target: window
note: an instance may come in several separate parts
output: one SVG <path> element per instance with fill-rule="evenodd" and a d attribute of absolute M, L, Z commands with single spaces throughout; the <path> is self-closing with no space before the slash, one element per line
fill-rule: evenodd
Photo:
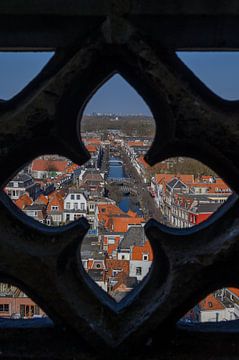
<path fill-rule="evenodd" d="M 149 255 L 147 254 L 143 254 L 143 259 L 144 261 L 148 261 L 149 257 Z"/>
<path fill-rule="evenodd" d="M 78 208 L 78 203 L 74 203 L 74 210 L 77 210 Z"/>
<path fill-rule="evenodd" d="M 36 212 L 32 210 L 29 210 L 25 213 L 28 213 L 26 214 L 33 217 L 37 215 L 37 212 Z"/>
<path fill-rule="evenodd" d="M 108 244 L 114 244 L 115 242 L 115 238 L 111 236 L 109 236 L 108 239 Z"/>
<path fill-rule="evenodd" d="M 55 221 L 58 222 L 56 221 L 61 221 L 61 215 L 55 215 L 52 217 L 54 222 Z"/>
<path fill-rule="evenodd" d="M 121 271 L 122 273 L 122 269 L 113 269 L 112 271 L 112 275 L 113 277 L 117 276 Z"/>
<path fill-rule="evenodd" d="M 66 202 L 66 209 L 68 209 L 69 211 L 70 207 L 70 202 Z"/>
<path fill-rule="evenodd" d="M 35 305 L 35 315 L 40 315 L 40 307 L 37 305 Z"/>
<path fill-rule="evenodd" d="M 70 214 L 66 214 L 66 221 L 69 221 L 70 219 Z"/>
<path fill-rule="evenodd" d="M 80 203 L 80 210 L 85 210 L 85 204 L 84 203 Z"/>
<path fill-rule="evenodd" d="M 70 199 L 73 200 L 75 199 L 75 195 L 73 194 L 71 194 Z"/>
<path fill-rule="evenodd" d="M 79 193 L 76 197 L 78 201 L 79 199 L 80 201 L 81 196 Z"/>
<path fill-rule="evenodd" d="M 9 312 L 9 304 L 0 304 L 0 312 Z"/>
<path fill-rule="evenodd" d="M 28 317 L 26 318 L 32 317 L 35 313 L 35 306 L 33 305 L 28 305 L 20 304 L 20 313 L 21 317 Z"/>
<path fill-rule="evenodd" d="M 142 267 L 136 267 L 136 275 L 142 275 Z"/>
<path fill-rule="evenodd" d="M 54 211 L 58 210 L 58 206 L 51 206 L 51 210 Z"/>

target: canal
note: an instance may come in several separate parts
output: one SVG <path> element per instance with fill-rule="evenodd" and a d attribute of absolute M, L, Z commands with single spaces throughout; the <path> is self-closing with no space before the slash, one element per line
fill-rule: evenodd
<path fill-rule="evenodd" d="M 116 157 L 110 157 L 111 163 L 109 162 L 108 178 L 113 179 L 118 179 L 127 178 L 127 174 L 125 169 L 120 158 Z M 124 197 L 123 195 L 118 203 L 118 205 L 122 211 L 127 212 L 131 210 L 135 212 L 140 216 L 144 216 L 141 210 L 140 205 L 137 200 L 133 199 L 130 195 L 124 195 Z"/>
<path fill-rule="evenodd" d="M 110 157 L 109 161 L 109 165 L 108 178 L 115 179 L 120 179 L 125 178 L 127 177 L 124 170 L 121 159 L 117 157 Z"/>

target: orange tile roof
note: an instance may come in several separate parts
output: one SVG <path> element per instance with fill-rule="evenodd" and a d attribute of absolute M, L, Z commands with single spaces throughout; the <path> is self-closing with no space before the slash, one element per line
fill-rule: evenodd
<path fill-rule="evenodd" d="M 137 217 L 137 213 L 132 211 L 133 210 L 130 210 L 126 213 L 131 217 Z"/>
<path fill-rule="evenodd" d="M 194 182 L 194 175 L 190 174 L 178 174 L 177 176 L 180 180 L 186 184 L 193 184 Z"/>
<path fill-rule="evenodd" d="M 135 225 L 140 224 L 145 222 L 145 220 L 137 215 L 136 213 L 130 210 L 128 213 L 123 212 L 119 207 L 113 204 L 101 204 L 103 205 L 98 205 L 98 218 L 99 222 L 102 222 L 105 228 L 107 228 L 112 231 L 117 232 L 126 232 L 128 229 L 128 225 Z"/>
<path fill-rule="evenodd" d="M 207 192 L 210 193 L 222 193 L 226 192 L 226 193 L 230 192 L 230 189 L 228 185 L 223 182 L 219 182 L 217 183 L 194 183 L 193 182 L 192 187 L 198 188 L 207 188 Z"/>
<path fill-rule="evenodd" d="M 237 288 L 228 288 L 228 290 L 234 294 L 238 297 L 239 297 L 239 289 Z"/>
<path fill-rule="evenodd" d="M 85 138 L 83 139 L 85 143 L 85 144 L 100 145 L 102 141 L 100 140 L 102 139 L 96 138 Z"/>
<path fill-rule="evenodd" d="M 98 215 L 99 221 L 100 221 L 106 217 L 110 215 L 115 215 L 124 214 L 124 212 L 117 206 L 113 204 L 98 204 Z"/>
<path fill-rule="evenodd" d="M 164 181 L 167 182 L 168 182 L 174 178 L 176 176 L 173 174 L 163 173 L 161 174 L 160 172 L 159 174 L 155 174 L 155 179 L 158 184 Z"/>
<path fill-rule="evenodd" d="M 144 244 L 144 246 L 133 246 L 132 249 L 132 253 L 131 257 L 133 261 L 134 260 L 142 261 L 142 258 L 144 253 L 149 255 L 148 260 L 148 261 L 152 261 L 153 259 L 153 253 L 149 240 L 146 240 Z"/>
<path fill-rule="evenodd" d="M 46 205 L 48 204 L 48 198 L 42 194 L 39 194 L 41 195 L 37 198 L 36 202 L 37 202 L 40 203 L 38 202 L 42 203 Z"/>
<path fill-rule="evenodd" d="M 89 144 L 87 145 L 86 146 L 87 150 L 92 153 L 93 153 L 97 151 L 97 147 L 95 145 Z"/>
<path fill-rule="evenodd" d="M 200 309 L 204 311 L 219 310 L 223 310 L 224 308 L 223 304 L 217 299 L 215 298 L 214 294 L 211 294 L 209 295 L 199 303 L 199 305 Z"/>
<path fill-rule="evenodd" d="M 201 180 L 205 180 L 209 181 L 212 177 L 211 175 L 202 175 L 201 178 Z"/>
<path fill-rule="evenodd" d="M 47 212 L 48 212 L 52 211 L 51 207 L 54 206 L 58 206 L 58 210 L 56 211 L 62 212 L 64 209 L 64 199 L 62 195 L 58 192 L 54 192 L 54 195 L 51 195 L 47 208 Z"/>
<path fill-rule="evenodd" d="M 144 160 L 144 156 L 140 155 L 142 156 L 140 156 L 135 160 L 140 164 L 145 168 L 148 168 L 149 166 L 149 164 Z"/>
<path fill-rule="evenodd" d="M 51 167 L 55 169 L 53 171 L 61 172 L 65 171 L 68 162 L 64 160 L 56 160 L 40 159 L 36 159 L 32 161 L 32 166 L 31 164 L 32 171 L 50 171 Z"/>
<path fill-rule="evenodd" d="M 66 173 L 73 173 L 78 167 L 79 169 L 79 165 L 72 163 L 74 164 L 69 165 L 66 169 Z"/>
<path fill-rule="evenodd" d="M 121 270 L 126 274 L 128 275 L 129 273 L 129 262 L 130 261 L 126 260 L 110 259 L 106 258 L 106 267 L 108 270 L 107 277 L 112 276 L 112 271 L 115 270 Z"/>
<path fill-rule="evenodd" d="M 137 217 L 112 217 L 109 219 L 108 226 L 110 229 L 111 230 L 115 232 L 127 232 L 129 225 L 136 225 L 144 223 L 146 221 L 142 218 Z"/>
<path fill-rule="evenodd" d="M 15 201 L 16 206 L 22 210 L 27 206 L 31 205 L 33 202 L 33 201 L 28 194 L 23 194 L 20 198 Z"/>
<path fill-rule="evenodd" d="M 137 147 L 138 146 L 143 147 L 141 146 L 146 146 L 144 142 L 142 141 L 128 141 L 128 146 L 133 147 Z"/>

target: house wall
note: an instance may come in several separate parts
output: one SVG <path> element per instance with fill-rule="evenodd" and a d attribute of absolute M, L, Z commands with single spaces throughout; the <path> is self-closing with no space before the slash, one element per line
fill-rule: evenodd
<path fill-rule="evenodd" d="M 30 298 L 26 297 L 0 297 L 0 305 L 8 305 L 9 309 L 9 311 L 5 312 L 0 312 L 0 317 L 10 317 L 14 314 L 20 314 L 21 312 L 21 308 L 23 305 L 28 308 L 25 308 L 26 312 L 26 317 L 31 317 L 34 315 L 45 315 L 45 314 L 42 309 L 38 308 L 40 307 L 34 303 Z M 28 314 L 27 316 L 28 311 L 29 308 L 29 316 Z"/>
<path fill-rule="evenodd" d="M 152 261 L 144 261 L 130 260 L 130 269 L 129 276 L 132 277 L 137 277 L 138 282 L 139 281 L 143 279 L 148 273 L 151 265 L 152 263 Z M 141 268 L 141 274 L 138 273 L 137 268 Z"/>

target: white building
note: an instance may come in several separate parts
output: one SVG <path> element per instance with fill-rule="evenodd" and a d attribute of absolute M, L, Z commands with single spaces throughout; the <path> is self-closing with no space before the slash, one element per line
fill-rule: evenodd
<path fill-rule="evenodd" d="M 64 206 L 63 221 L 67 223 L 78 219 L 83 216 L 86 217 L 87 213 L 87 201 L 84 195 L 76 190 L 70 190 L 67 196 L 65 197 L 64 202 Z"/>

